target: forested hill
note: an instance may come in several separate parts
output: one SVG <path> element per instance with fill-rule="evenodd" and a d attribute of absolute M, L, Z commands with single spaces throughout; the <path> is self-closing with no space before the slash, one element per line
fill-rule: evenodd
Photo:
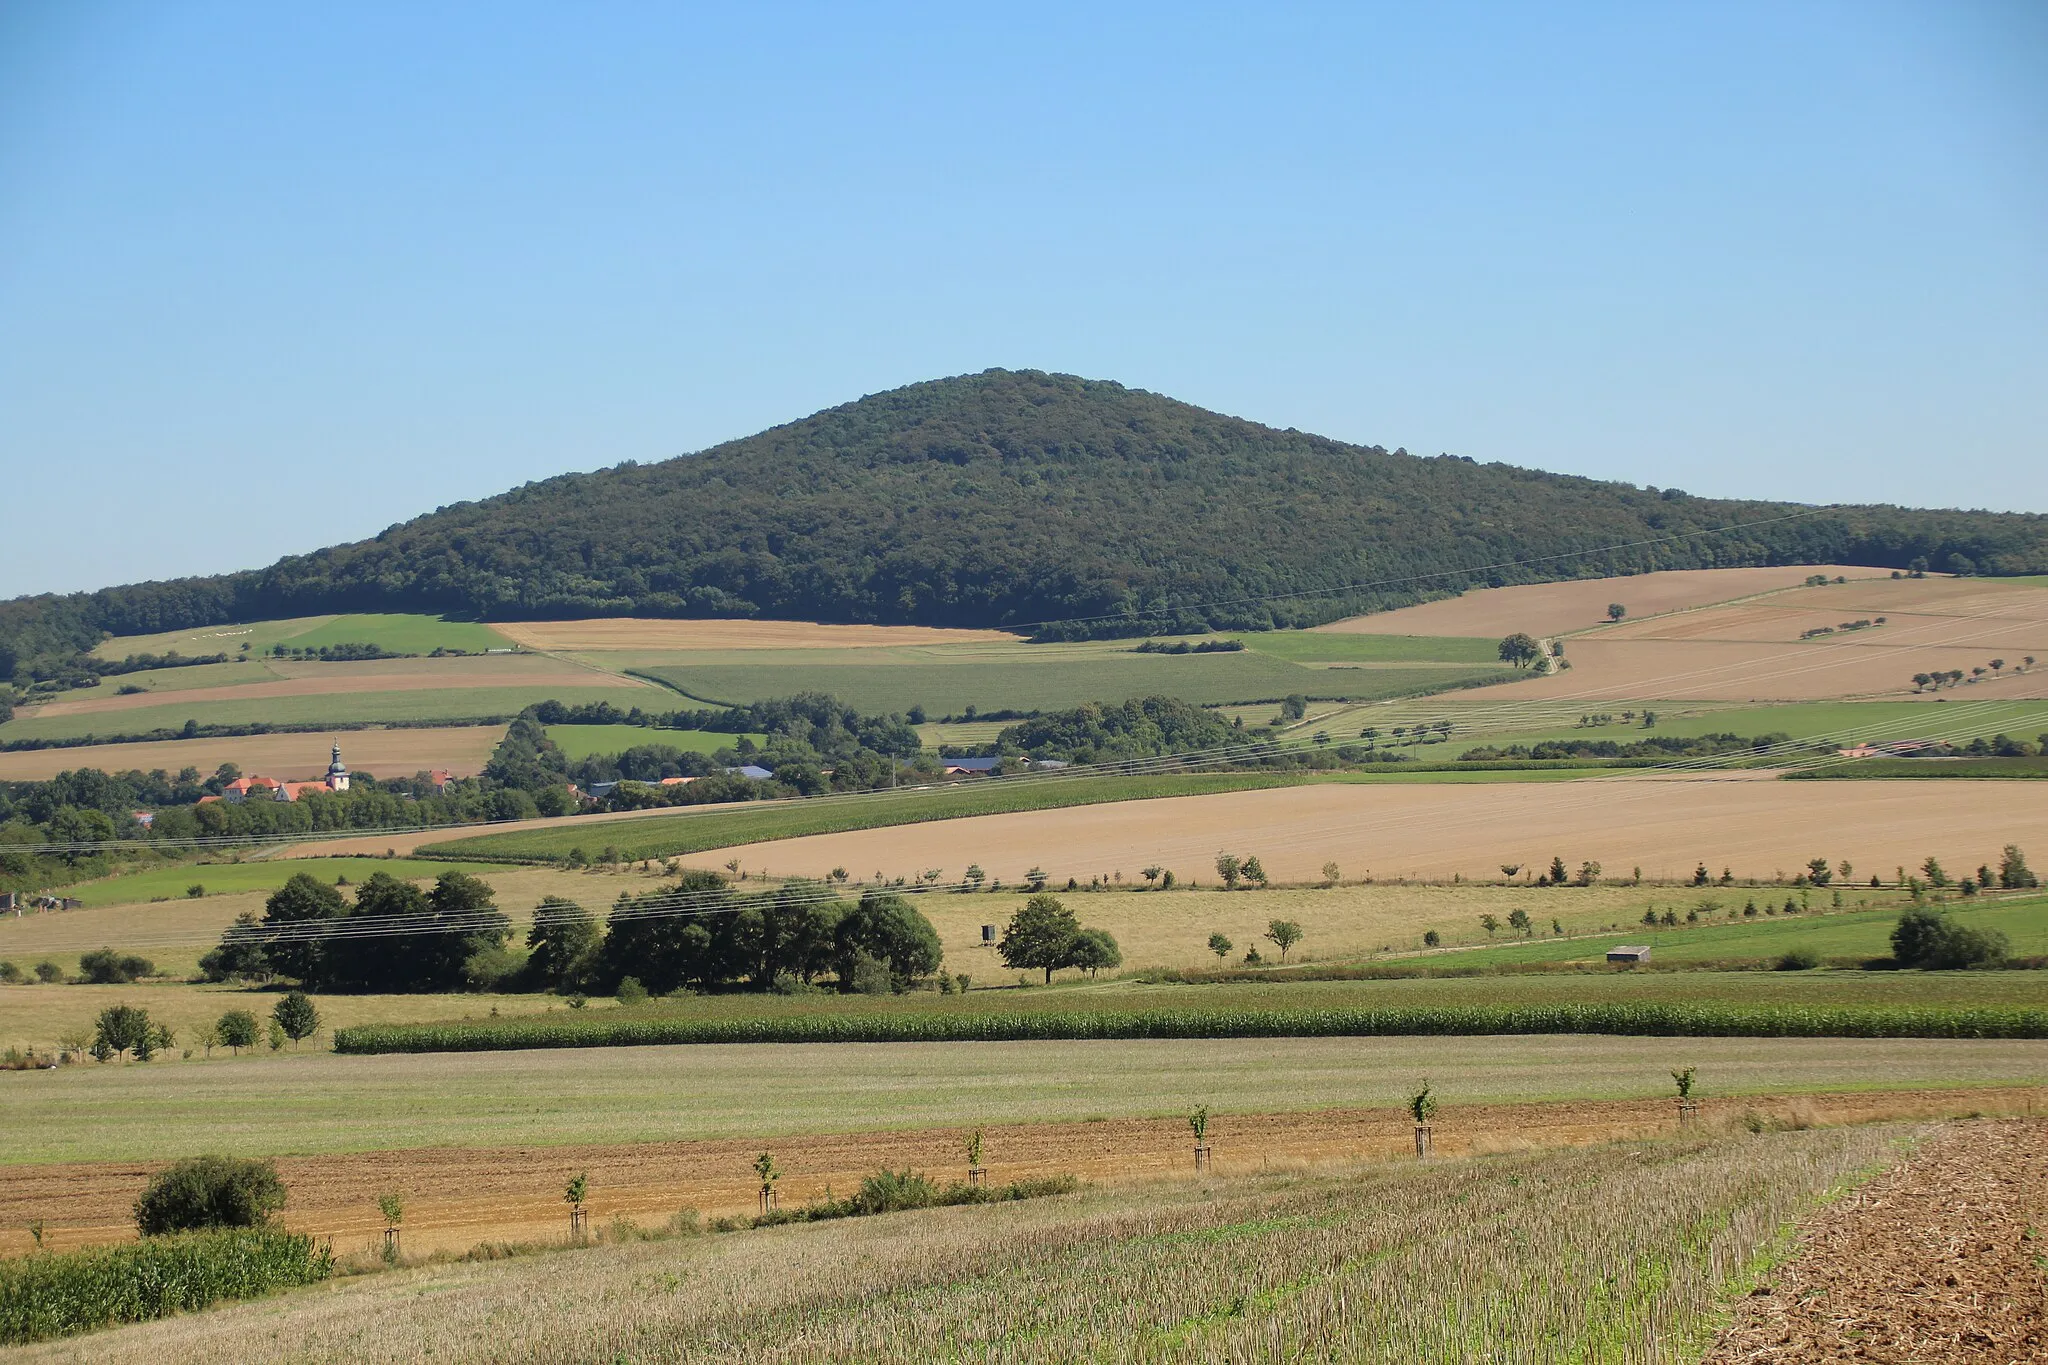
<path fill-rule="evenodd" d="M 1718 501 L 1448 457 L 1422 458 L 1244 422 L 1112 383 L 1034 372 L 989 371 L 878 394 L 693 456 L 554 478 L 419 517 L 369 540 L 284 559 L 264 570 L 0 604 L 0 639 L 26 654 L 91 644 L 101 631 L 128 634 L 229 621 L 339 611 L 441 611 L 501 619 L 601 615 L 757 615 L 814 620 L 997 626 L 1107 617 L 1053 628 L 1068 634 L 1307 623 L 1414 599 L 1415 592 L 1676 567 L 1839 561 L 1901 568 L 1922 557 L 1940 570 L 1960 555 L 1984 573 L 2048 572 L 2048 517 L 1852 506 L 1728 535 L 1680 535 L 1795 510 L 1782 504 Z M 1328 593 L 1327 588 L 1439 576 L 1367 591 Z M 1574 554 L 1641 540 L 1629 550 Z"/>

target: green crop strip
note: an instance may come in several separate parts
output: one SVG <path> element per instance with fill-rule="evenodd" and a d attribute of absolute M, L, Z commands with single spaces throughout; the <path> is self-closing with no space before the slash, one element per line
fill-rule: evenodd
<path fill-rule="evenodd" d="M 1825 1037 L 1989 1039 L 2048 1039 L 2048 1010 L 2028 1008 L 1740 1007 L 1633 1003 L 1625 1004 L 1263 1010 L 1170 1009 L 1033 1014 L 929 1013 L 914 1015 L 815 1015 L 774 1018 L 554 1017 L 351 1027 L 335 1032 L 335 1051 L 358 1054 L 731 1043 L 841 1043 L 1225 1038 L 1597 1034 L 1679 1037 Z"/>

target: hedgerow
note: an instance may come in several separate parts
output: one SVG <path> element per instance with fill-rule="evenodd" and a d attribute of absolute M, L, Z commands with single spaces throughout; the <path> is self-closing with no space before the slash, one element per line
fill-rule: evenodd
<path fill-rule="evenodd" d="M 1534 1034 L 1593 1034 L 1669 1036 L 2048 1039 L 2048 1010 L 2029 1008 L 1818 1007 L 1737 1007 L 1689 1004 L 1622 1003 L 1541 1005 L 1251 1010 L 1172 1008 L 1138 1011 L 1011 1013 L 950 1012 L 709 1019 L 673 1015 L 542 1017 L 389 1025 L 360 1025 L 336 1031 L 335 1050 L 345 1053 L 488 1051 L 542 1048 L 732 1043 L 837 1043 Z"/>
<path fill-rule="evenodd" d="M 246 1298 L 327 1278 L 334 1268 L 331 1252 L 308 1237 L 267 1227 L 148 1238 L 138 1243 L 101 1247 L 61 1254 L 37 1254 L 0 1261 L 0 1343 L 19 1344 L 66 1336 L 120 1323 L 145 1321 L 231 1299 Z"/>

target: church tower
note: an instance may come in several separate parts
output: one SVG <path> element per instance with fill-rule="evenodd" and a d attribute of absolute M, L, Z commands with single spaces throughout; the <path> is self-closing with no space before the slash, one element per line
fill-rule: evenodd
<path fill-rule="evenodd" d="M 350 774 L 342 760 L 338 744 L 332 747 L 332 759 L 326 774 L 326 784 L 331 791 L 338 792 L 348 791 L 350 784 Z"/>

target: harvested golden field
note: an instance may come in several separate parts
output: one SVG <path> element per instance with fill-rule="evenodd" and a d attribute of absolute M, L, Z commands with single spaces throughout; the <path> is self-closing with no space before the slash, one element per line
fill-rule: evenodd
<path fill-rule="evenodd" d="M 1904 1161 L 1821 1213 L 1801 1235 L 1792 1260 L 1738 1307 L 1735 1323 L 1718 1338 L 1704 1365 L 1807 1365 L 1853 1359 L 1940 1365 L 2048 1360 L 2048 1260 L 2039 1251 L 2044 1229 L 2048 1229 L 2048 1121 L 2031 1119 L 1952 1124 Z"/>
<path fill-rule="evenodd" d="M 345 695 L 359 693 L 559 686 L 574 688 L 607 687 L 648 690 L 652 685 L 596 669 L 531 653 L 477 657 L 415 658 L 337 662 L 274 662 L 270 669 L 284 676 L 279 680 L 179 690 L 167 699 L 182 704 L 216 701 L 260 702 L 289 697 Z M 166 696 L 145 692 L 75 701 L 50 701 L 21 714 L 40 718 L 115 713 L 165 705 Z"/>
<path fill-rule="evenodd" d="M 1814 573 L 1865 579 L 1885 572 L 1857 566 L 1823 565 L 1666 571 L 1634 576 L 1474 590 L 1454 598 L 1336 622 L 1316 629 L 1344 633 L 1498 637 L 1519 631 L 1551 637 L 1604 623 L 1609 604 L 1620 600 L 1635 617 L 1728 601 L 1797 586 Z"/>
<path fill-rule="evenodd" d="M 574 1254 L 412 1267 L 29 1349 L 21 1359 L 109 1362 L 284 1361 L 861 1361 L 1130 1359 L 1167 1362 L 1314 1359 L 1437 1365 L 1476 1360 L 1687 1360 L 1706 1347 L 1727 1298 L 1740 1293 L 1781 1231 L 1940 1131 L 1924 1122 L 1801 1131 L 1704 1135 L 1429 1161 L 1400 1161 L 1119 1183 L 1052 1198 L 633 1244 L 631 1235 Z"/>
<path fill-rule="evenodd" d="M 190 765 L 209 775 L 225 762 L 234 762 L 244 773 L 259 773 L 282 780 L 312 780 L 324 774 L 330 759 L 330 746 L 340 745 L 351 770 L 388 777 L 407 776 L 422 770 L 445 769 L 460 777 L 477 775 L 505 731 L 495 725 L 453 727 L 382 729 L 280 734 L 44 749 L 0 753 L 0 780 L 39 781 L 71 769 L 94 768 L 111 773 L 160 769 L 173 774 Z"/>
<path fill-rule="evenodd" d="M 872 625 L 843 625 L 748 619 L 696 619 L 602 618 L 570 621 L 503 623 L 494 628 L 526 648 L 551 651 L 700 650 L 881 647 L 981 642 L 1014 642 L 1018 637 L 1003 631 Z"/>
<path fill-rule="evenodd" d="M 1909 699 L 1915 695 L 1910 679 L 1914 673 L 1988 665 L 1993 657 L 2019 658 L 2023 651 L 1966 643 L 1971 630 L 1960 627 L 1944 631 L 1951 644 L 1890 644 L 1879 630 L 1864 638 L 1824 638 L 1802 643 L 1749 643 L 1717 640 L 1613 639 L 1604 634 L 1570 640 L 1566 652 L 1574 668 L 1559 675 L 1529 677 L 1488 688 L 1488 701 L 1574 701 L 1590 705 L 1663 700 L 1765 702 L 1856 698 Z M 2013 673 L 1938 694 L 1944 698 L 1967 700 L 2021 700 L 2048 697 L 2048 672 L 2037 668 L 2022 676 Z"/>
<path fill-rule="evenodd" d="M 717 866 L 729 854 L 782 875 L 821 876 L 834 867 L 912 877 L 933 866 L 955 872 L 972 862 L 1010 883 L 1036 865 L 1058 882 L 1157 864 L 1186 879 L 1214 880 L 1213 860 L 1222 851 L 1257 855 L 1276 881 L 1316 880 L 1325 861 L 1336 861 L 1347 878 L 1495 879 L 1501 864 L 1546 865 L 1551 857 L 1599 862 L 1611 878 L 1638 866 L 1654 881 L 1681 878 L 1699 861 L 1765 880 L 1819 855 L 1873 869 L 1917 864 L 1928 855 L 1971 868 L 2007 843 L 2048 847 L 2048 782 L 1836 781 L 1822 785 L 1776 781 L 1767 771 L 1702 777 L 1624 774 L 1542 784 L 1323 784 L 968 818 L 768 842 L 691 856 L 694 865 Z"/>
<path fill-rule="evenodd" d="M 1793 590 L 1754 600 L 1599 626 L 1568 641 L 1572 671 L 1560 677 L 1530 678 L 1489 690 L 1489 696 L 1557 700 L 1687 699 L 1702 700 L 1803 700 L 1871 695 L 1918 696 L 1909 679 L 1916 673 L 2005 665 L 1963 689 L 1939 693 L 1952 699 L 2030 699 L 2048 696 L 2048 676 L 2037 669 L 2018 677 L 2026 656 L 2048 656 L 2048 588 L 1993 580 L 1883 580 Z M 1882 618 L 1886 624 L 1850 631 L 1838 629 L 1844 622 Z M 1836 626 L 1835 633 L 1802 640 L 1805 631 Z"/>
<path fill-rule="evenodd" d="M 746 1212 L 758 1202 L 750 1163 L 765 1146 L 785 1172 L 779 1197 L 795 1203 L 849 1190 L 878 1167 L 922 1169 L 942 1178 L 962 1178 L 964 1128 L 948 1126 L 856 1132 L 820 1130 L 624 1143 L 446 1145 L 282 1157 L 278 1164 L 290 1194 L 287 1225 L 335 1239 L 337 1252 L 361 1250 L 381 1232 L 375 1196 L 395 1187 L 408 1195 L 408 1251 L 461 1251 L 486 1240 L 552 1240 L 566 1230 L 558 1186 L 576 1171 L 589 1171 L 593 1221 L 622 1217 L 658 1222 L 683 1206 L 711 1215 Z M 985 1122 L 984 1162 L 997 1182 L 1066 1172 L 1097 1183 L 1169 1178 L 1189 1169 L 1191 1140 L 1183 1112 L 1137 1117 L 1121 1106 L 1086 1120 Z M 1380 1107 L 1345 1106 L 1288 1112 L 1218 1111 L 1208 1134 L 1217 1177 L 1397 1158 L 1412 1150 L 1412 1121 L 1398 1106 L 1389 1081 Z M 1664 1097 L 1527 1103 L 1447 1103 L 1434 1121 L 1433 1154 L 1447 1157 L 1647 1139 L 1676 1131 L 1676 1106 Z M 0 1256 L 28 1251 L 27 1221 L 44 1218 L 55 1248 L 132 1238 L 132 1202 L 160 1160 L 0 1165 Z M 2048 1097 L 2039 1087 L 1941 1088 L 1723 1096 L 1702 1100 L 1698 1122 L 1703 1131 L 1734 1131 L 1750 1116 L 1801 1126 L 2039 1111 Z"/>

